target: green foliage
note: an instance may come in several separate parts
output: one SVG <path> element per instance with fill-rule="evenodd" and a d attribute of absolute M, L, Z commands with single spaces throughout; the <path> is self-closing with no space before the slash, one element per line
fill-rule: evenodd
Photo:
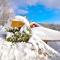
<path fill-rule="evenodd" d="M 11 43 L 16 42 L 28 42 L 28 41 L 31 36 L 31 30 L 29 29 L 27 29 L 25 33 L 24 30 L 21 34 L 20 31 L 18 28 L 14 28 L 14 29 L 9 28 L 8 30 L 7 28 L 7 32 L 13 33 L 14 34 L 9 37 L 5 39 L 9 42 L 13 42 Z M 28 30 L 29 34 L 26 33 Z"/>

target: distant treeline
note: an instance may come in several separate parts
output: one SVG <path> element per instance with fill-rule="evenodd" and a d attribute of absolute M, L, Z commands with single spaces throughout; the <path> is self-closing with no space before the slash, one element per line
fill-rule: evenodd
<path fill-rule="evenodd" d="M 51 29 L 60 31 L 60 24 L 46 24 L 38 23 L 43 26 Z"/>
<path fill-rule="evenodd" d="M 38 23 L 43 26 L 51 29 L 60 31 L 60 24 L 52 24 L 42 23 Z M 7 21 L 0 20 L 0 25 L 4 25 L 6 22 Z"/>

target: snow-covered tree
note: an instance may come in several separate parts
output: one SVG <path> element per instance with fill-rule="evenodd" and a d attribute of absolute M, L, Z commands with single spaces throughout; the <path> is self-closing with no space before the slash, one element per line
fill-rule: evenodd
<path fill-rule="evenodd" d="M 0 20 L 2 23 L 2 24 L 15 15 L 14 10 L 11 5 L 11 0 L 0 0 Z"/>

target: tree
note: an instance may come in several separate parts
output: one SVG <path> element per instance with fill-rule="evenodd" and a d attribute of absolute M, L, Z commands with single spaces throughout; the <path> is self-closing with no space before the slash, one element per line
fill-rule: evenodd
<path fill-rule="evenodd" d="M 9 19 L 15 15 L 14 10 L 11 6 L 11 4 L 10 0 L 0 0 L 0 21 L 3 23 L 7 21 Z"/>

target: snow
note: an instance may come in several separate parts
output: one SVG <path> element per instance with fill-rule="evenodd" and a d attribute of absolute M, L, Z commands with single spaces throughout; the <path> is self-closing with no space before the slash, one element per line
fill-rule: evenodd
<path fill-rule="evenodd" d="M 43 42 L 44 39 L 49 40 L 59 40 L 60 39 L 59 35 L 60 37 L 60 32 L 58 31 L 53 30 L 46 28 L 45 28 L 41 26 L 39 27 L 34 28 L 30 29 L 32 30 L 32 36 L 29 41 L 28 43 L 23 42 L 19 43 L 21 42 L 17 43 L 13 43 L 5 41 L 6 40 L 1 37 L 0 38 L 0 60 L 59 60 L 60 58 L 60 53 L 58 52 L 60 49 L 60 47 L 58 49 L 57 45 L 59 45 L 60 46 L 60 43 L 58 42 L 56 43 L 50 42 L 49 41 L 47 45 L 45 42 Z"/>
<path fill-rule="evenodd" d="M 60 31 L 58 31 L 46 28 L 42 26 L 33 28 L 32 29 L 33 34 L 35 34 L 39 36 L 42 40 L 51 40 L 51 42 L 47 41 L 49 42 L 47 44 L 59 52 L 60 52 Z"/>
<path fill-rule="evenodd" d="M 32 28 L 32 31 L 33 33 L 38 35 L 38 37 L 39 35 L 42 40 L 60 40 L 60 31 L 56 31 L 51 29 L 49 29 L 41 26 L 39 27 Z"/>
<path fill-rule="evenodd" d="M 29 41 L 29 43 L 22 42 L 20 43 L 14 43 L 8 42 L 1 38 L 0 39 L 0 60 L 59 60 L 60 58 L 60 54 L 56 51 L 43 42 L 38 36 L 33 35 Z"/>

